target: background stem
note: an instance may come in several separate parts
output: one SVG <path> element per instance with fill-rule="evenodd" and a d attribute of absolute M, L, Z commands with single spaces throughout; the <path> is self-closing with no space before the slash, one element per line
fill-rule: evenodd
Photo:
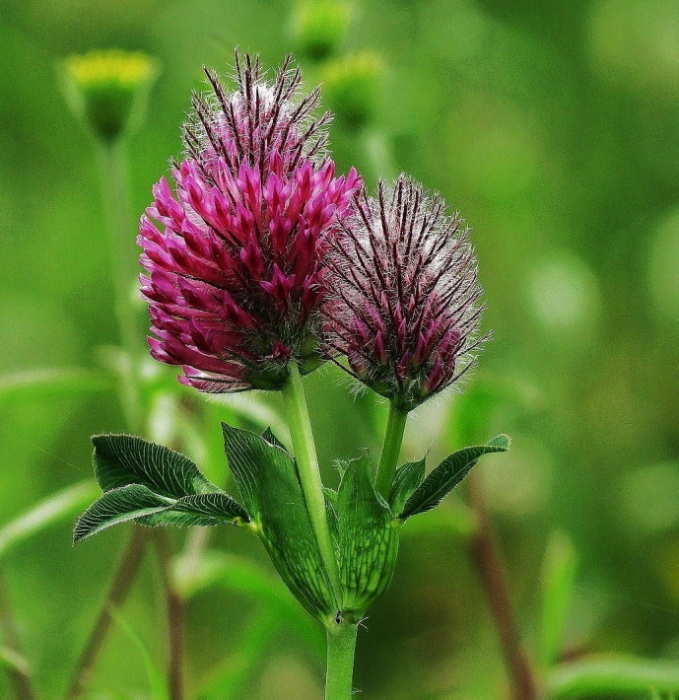
<path fill-rule="evenodd" d="M 342 623 L 327 628 L 327 672 L 326 679 L 325 700 L 350 700 L 352 693 L 352 685 L 354 661 L 358 624 Z"/>
<path fill-rule="evenodd" d="M 111 276 L 115 293 L 114 303 L 120 341 L 128 366 L 117 376 L 121 386 L 120 396 L 127 429 L 134 433 L 141 432 L 143 425 L 142 402 L 138 382 L 135 359 L 138 355 L 139 339 L 131 296 L 132 283 L 136 276 L 137 265 L 133 245 L 134 240 L 127 173 L 125 142 L 99 143 L 100 180 L 103 204 L 106 212 Z M 134 529 L 114 577 L 107 596 L 86 642 L 67 693 L 68 698 L 78 698 L 85 690 L 89 675 L 111 626 L 112 618 L 109 610 L 119 608 L 125 601 L 139 570 L 149 533 L 134 525 Z"/>
<path fill-rule="evenodd" d="M 14 617 L 12 614 L 5 584 L 4 577 L 0 571 L 0 626 L 3 632 L 4 640 L 5 645 L 14 652 L 21 655 L 19 640 L 19 636 Z M 14 690 L 15 696 L 18 700 L 33 700 L 37 697 L 34 692 L 28 668 L 25 673 L 20 667 L 13 668 L 11 667 L 6 670 Z"/>
<path fill-rule="evenodd" d="M 473 557 L 488 599 L 491 612 L 495 622 L 512 685 L 512 697 L 516 700 L 537 700 L 539 696 L 536 675 L 522 644 L 515 619 L 488 512 L 477 473 L 472 472 L 467 479 L 468 489 L 472 506 L 476 514 L 478 524 L 471 543 Z"/>
<path fill-rule="evenodd" d="M 384 497 L 388 498 L 397 465 L 402 443 L 408 414 L 397 408 L 391 402 L 389 411 L 388 420 L 382 450 L 376 474 L 375 487 Z"/>
<path fill-rule="evenodd" d="M 290 375 L 282 390 L 299 476 L 311 522 L 323 561 L 326 568 L 335 597 L 339 605 L 341 598 L 341 589 L 338 569 L 327 519 L 323 487 L 301 378 L 297 364 L 293 360 L 290 364 Z"/>
<path fill-rule="evenodd" d="M 129 370 L 121 373 L 123 407 L 128 428 L 137 433 L 142 427 L 142 404 L 138 383 L 135 359 L 139 353 L 141 335 L 138 328 L 132 301 L 132 285 L 138 273 L 134 243 L 135 237 L 129 195 L 127 159 L 124 140 L 111 143 L 101 144 L 99 148 L 102 192 L 102 198 L 107 213 L 111 276 L 115 291 L 114 303 L 121 346 L 125 352 Z"/>
<path fill-rule="evenodd" d="M 184 601 L 177 591 L 172 578 L 171 562 L 172 558 L 171 545 L 167 533 L 161 530 L 156 530 L 154 534 L 160 567 L 160 571 L 166 600 L 168 629 L 168 657 L 167 676 L 169 683 L 170 700 L 182 700 L 184 696 L 183 659 L 183 623 Z"/>
<path fill-rule="evenodd" d="M 135 526 L 117 571 L 112 582 L 107 596 L 91 632 L 74 673 L 73 678 L 66 695 L 69 700 L 80 697 L 85 690 L 90 671 L 102 646 L 113 620 L 109 610 L 119 608 L 127 597 L 140 566 L 150 531 Z"/>

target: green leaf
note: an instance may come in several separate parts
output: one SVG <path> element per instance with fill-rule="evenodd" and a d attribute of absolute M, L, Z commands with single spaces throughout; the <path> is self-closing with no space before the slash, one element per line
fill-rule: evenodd
<path fill-rule="evenodd" d="M 297 473 L 295 462 L 288 452 L 254 433 L 234 428 L 222 423 L 225 445 L 229 466 L 235 478 L 251 519 L 276 569 L 288 587 L 307 610 L 316 617 L 333 616 L 336 608 L 330 582 L 317 545 Z"/>
<path fill-rule="evenodd" d="M 138 484 L 132 484 L 106 492 L 78 519 L 74 532 L 74 543 L 115 525 L 165 511 L 173 503 L 170 499 L 157 495 L 145 486 Z"/>
<path fill-rule="evenodd" d="M 426 512 L 437 506 L 446 495 L 462 481 L 483 454 L 506 451 L 509 447 L 510 439 L 505 435 L 499 435 L 485 445 L 465 448 L 449 456 L 434 470 L 427 477 L 408 500 L 397 518 L 402 521 L 417 514 Z"/>
<path fill-rule="evenodd" d="M 425 477 L 425 458 L 419 461 L 407 463 L 402 466 L 396 471 L 389 496 L 389 505 L 392 513 L 399 513 L 413 493 L 420 485 Z"/>
<path fill-rule="evenodd" d="M 647 693 L 652 689 L 661 693 L 671 693 L 679 691 L 679 665 L 674 661 L 659 661 L 620 656 L 603 656 L 596 658 L 589 658 L 560 665 L 548 676 L 546 684 L 546 698 L 556 700 L 562 698 L 575 698 L 605 695 L 620 698 Z"/>
<path fill-rule="evenodd" d="M 368 456 L 364 455 L 358 459 L 348 462 L 339 487 L 336 505 L 337 521 L 335 541 L 341 583 L 344 593 L 341 608 L 344 619 L 353 622 L 359 621 L 369 606 L 385 592 L 391 580 L 398 550 L 398 535 L 389 508 L 373 487 L 371 476 L 372 466 Z"/>
<path fill-rule="evenodd" d="M 77 521 L 74 533 L 74 543 L 114 525 L 134 520 L 149 526 L 158 526 L 169 525 L 182 527 L 197 526 L 215 526 L 225 524 L 238 525 L 249 521 L 247 512 L 236 502 L 226 494 L 221 492 L 188 496 L 180 499 L 172 499 L 154 493 L 144 485 L 133 484 L 108 491 L 101 496 Z"/>
<path fill-rule="evenodd" d="M 140 522 L 146 525 L 171 525 L 181 527 L 202 526 L 207 527 L 225 524 L 237 524 L 249 522 L 249 516 L 243 507 L 225 493 L 221 492 L 187 496 L 179 499 L 164 512 L 154 515 L 145 516 Z"/>
<path fill-rule="evenodd" d="M 141 484 L 160 495 L 177 498 L 189 495 L 219 491 L 199 470 L 195 464 L 185 456 L 166 447 L 148 442 L 136 436 L 124 435 L 102 435 L 91 438 L 95 448 L 94 455 L 95 476 L 104 492 L 131 484 Z"/>
<path fill-rule="evenodd" d="M 187 457 L 162 446 L 129 435 L 105 435 L 92 438 L 95 447 L 94 460 L 96 477 L 105 493 L 83 514 L 76 524 L 74 543 L 113 525 L 133 520 L 149 526 L 169 525 L 180 526 L 215 526 L 223 524 L 241 525 L 250 521 L 247 511 L 227 494 L 212 484 Z"/>
<path fill-rule="evenodd" d="M 82 509 L 94 497 L 97 490 L 96 485 L 93 480 L 87 480 L 66 488 L 43 500 L 26 512 L 0 528 L 0 558 L 14 547 L 30 537 L 49 527 L 53 524 L 74 514 Z"/>
<path fill-rule="evenodd" d="M 549 538 L 542 571 L 542 605 L 540 647 L 540 660 L 545 668 L 550 667 L 557 659 L 563 639 L 563 633 L 574 584 L 577 565 L 576 555 L 573 545 L 567 535 L 562 532 L 556 532 Z"/>

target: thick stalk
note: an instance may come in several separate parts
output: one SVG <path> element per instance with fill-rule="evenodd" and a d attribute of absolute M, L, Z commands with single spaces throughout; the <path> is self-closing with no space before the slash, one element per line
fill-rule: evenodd
<path fill-rule="evenodd" d="M 407 413 L 397 408 L 391 402 L 389 412 L 387 426 L 375 480 L 375 487 L 384 497 L 388 498 L 396 469 L 403 439 L 407 417 Z"/>
<path fill-rule="evenodd" d="M 135 359 L 138 355 L 140 334 L 137 328 L 134 310 L 131 301 L 131 290 L 138 273 L 134 245 L 135 238 L 130 206 L 127 167 L 124 140 L 100 145 L 100 160 L 102 195 L 108 221 L 109 250 L 111 262 L 111 274 L 115 292 L 114 303 L 120 341 L 129 365 L 122 374 L 122 398 L 128 429 L 137 433 L 142 427 L 142 403 L 137 380 Z"/>
<path fill-rule="evenodd" d="M 327 669 L 325 693 L 325 700 L 350 700 L 352 693 L 353 668 L 358 626 L 358 624 L 342 623 L 338 625 L 333 625 L 327 629 Z"/>
<path fill-rule="evenodd" d="M 320 551 L 336 600 L 341 602 L 341 589 L 338 569 L 327 518 L 323 488 L 301 377 L 296 362 L 290 362 L 290 375 L 282 389 L 288 422 L 293 444 L 299 477 L 307 508 Z"/>
<path fill-rule="evenodd" d="M 539 696 L 536 676 L 520 638 L 510 599 L 500 558 L 487 509 L 478 479 L 478 474 L 472 472 L 467 480 L 471 503 L 477 517 L 477 529 L 472 538 L 472 551 L 477 568 L 488 599 L 490 610 L 495 622 L 503 653 L 512 684 L 512 697 L 516 700 L 537 700 Z"/>

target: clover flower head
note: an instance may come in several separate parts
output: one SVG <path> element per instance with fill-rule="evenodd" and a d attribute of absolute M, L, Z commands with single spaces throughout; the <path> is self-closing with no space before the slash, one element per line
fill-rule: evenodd
<path fill-rule="evenodd" d="M 322 259 L 361 182 L 353 169 L 345 176 L 335 177 L 335 164 L 325 155 L 327 114 L 314 119 L 319 92 L 300 95 L 301 74 L 287 58 L 273 81 L 267 81 L 258 58 L 236 56 L 236 91 L 229 92 L 214 72 L 206 70 L 211 96 L 193 95 L 193 115 L 184 128 L 185 159 L 173 167 L 174 188 L 164 177 L 153 189 L 154 200 L 141 221 L 139 243 L 144 250 L 140 260 L 149 274 L 141 276 L 143 294 L 149 302 L 152 324 L 151 353 L 157 360 L 184 367 L 182 382 L 206 392 L 218 393 L 254 388 L 279 388 L 287 377 L 289 361 L 310 369 L 318 363 L 316 335 L 320 327 Z"/>
<path fill-rule="evenodd" d="M 445 202 L 437 195 L 427 197 L 421 186 L 401 174 L 392 190 L 380 184 L 377 200 L 363 194 L 356 197 L 351 217 L 342 222 L 341 233 L 332 239 L 325 282 L 327 293 L 323 306 L 325 339 L 329 351 L 346 357 L 348 371 L 365 384 L 392 401 L 396 407 L 407 412 L 457 380 L 472 366 L 476 352 L 489 336 L 479 336 L 479 324 L 484 306 L 479 303 L 482 291 L 477 279 L 477 265 L 468 229 L 458 215 L 447 216 Z"/>

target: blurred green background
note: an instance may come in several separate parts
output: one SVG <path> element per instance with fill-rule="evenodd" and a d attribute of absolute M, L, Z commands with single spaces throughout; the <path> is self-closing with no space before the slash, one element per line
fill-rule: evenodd
<path fill-rule="evenodd" d="M 533 657 L 538 656 L 544 550 L 555 530 L 567 534 L 577 553 L 578 569 L 559 652 L 565 659 L 608 650 L 679 662 L 679 5 L 673 0 L 576 0 L 546 3 L 529 0 L 353 0 L 349 28 L 328 57 L 300 29 L 304 14 L 295 2 L 181 0 L 5 0 L 0 6 L 0 367 L 0 527 L 59 489 L 91 476 L 89 435 L 125 429 L 114 391 L 5 393 L 12 373 L 38 369 L 100 368 L 101 347 L 118 343 L 99 181 L 92 140 L 67 110 L 54 65 L 69 54 L 110 47 L 144 51 L 157 59 L 161 68 L 145 123 L 130 141 L 134 216 L 149 204 L 151 186 L 181 152 L 179 129 L 194 89 L 203 89 L 201 65 L 229 72 L 235 46 L 260 54 L 265 66 L 277 66 L 288 51 L 297 55 L 309 86 L 324 81 L 324 105 L 337 112 L 330 139 L 341 172 L 355 164 L 373 189 L 379 175 L 389 179 L 403 170 L 444 196 L 472 225 L 488 307 L 484 325 L 495 334 L 466 388 L 493 394 L 492 409 L 473 425 L 481 440 L 503 431 L 514 436 L 513 450 L 480 466 L 522 632 Z M 373 610 L 359 638 L 355 684 L 369 698 L 500 698 L 507 687 L 500 649 L 464 536 L 464 493 L 455 492 L 443 527 L 404 531 L 399 563 L 391 589 Z M 131 526 L 120 527 L 72 549 L 69 518 L 5 553 L 0 566 L 21 649 L 32 666 L 39 698 L 62 696 Z M 244 665 L 239 650 L 251 633 L 257 604 L 246 593 L 209 585 L 186 602 L 187 697 L 195 697 L 219 664 Z M 332 481 L 331 460 L 378 447 L 371 396 L 353 398 L 343 377 L 330 367 L 308 381 L 321 458 Z M 266 649 L 245 664 L 242 698 L 318 698 L 323 674 L 322 658 L 286 623 L 272 626 Z M 93 678 L 91 698 L 149 698 L 143 659 L 121 625 L 109 637 Z M 415 413 L 408 428 L 403 458 L 441 457 L 468 433 L 457 396 L 448 394 Z M 154 559 L 149 555 L 122 615 L 158 664 L 164 657 L 164 614 Z M 212 549 L 246 555 L 269 571 L 263 549 L 243 533 L 225 527 L 212 533 Z M 8 681 L 0 672 L 0 697 L 12 697 Z M 229 399 L 214 408 L 217 417 L 229 415 Z M 178 549 L 187 534 L 172 533 Z M 205 427 L 216 440 L 217 423 Z M 141 339 L 145 310 L 139 305 Z M 136 229 L 130 224 L 130 254 Z"/>

